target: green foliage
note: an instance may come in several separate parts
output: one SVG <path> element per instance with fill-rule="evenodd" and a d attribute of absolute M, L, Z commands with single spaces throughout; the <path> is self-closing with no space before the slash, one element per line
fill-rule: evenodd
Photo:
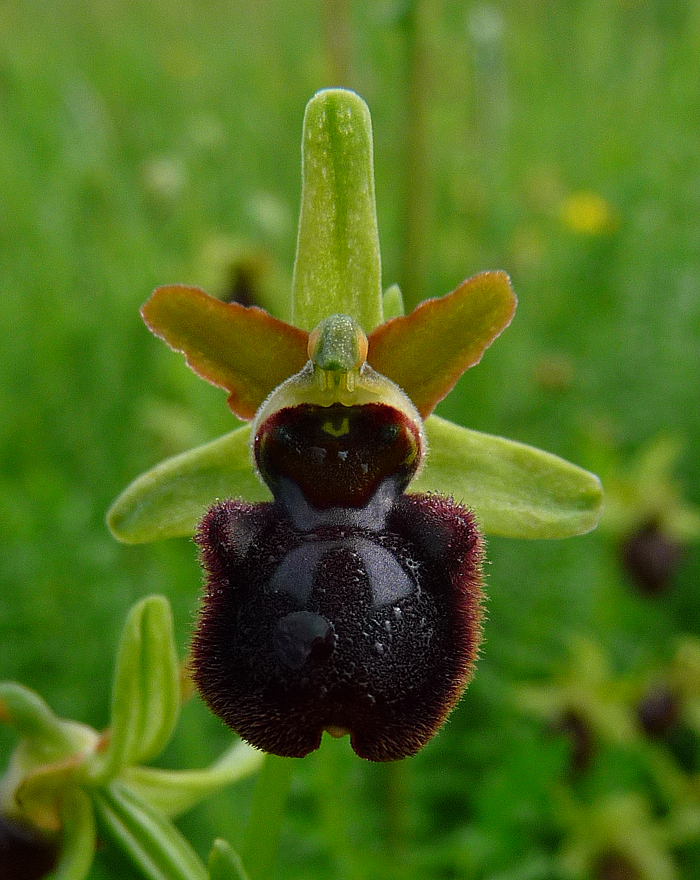
<path fill-rule="evenodd" d="M 20 739 L 0 783 L 0 815 L 5 819 L 28 826 L 45 836 L 58 853 L 54 875 L 61 880 L 85 880 L 90 870 L 97 845 L 96 818 L 102 835 L 115 842 L 148 880 L 209 880 L 208 872 L 190 844 L 169 820 L 169 816 L 192 806 L 215 791 L 255 771 L 262 762 L 262 755 L 243 743 L 225 753 L 214 765 L 203 770 L 165 771 L 139 766 L 141 761 L 156 757 L 169 742 L 181 708 L 180 671 L 173 635 L 172 611 L 165 597 L 152 596 L 138 602 L 130 611 L 122 633 L 113 680 L 110 725 L 102 735 L 83 725 L 58 718 L 35 692 L 12 682 L 0 682 L 0 718 Z M 12 837 L 5 835 L 0 865 L 6 875 Z"/>

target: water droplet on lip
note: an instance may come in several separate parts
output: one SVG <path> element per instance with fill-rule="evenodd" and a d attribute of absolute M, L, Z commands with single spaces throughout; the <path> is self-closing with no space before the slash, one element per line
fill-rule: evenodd
<path fill-rule="evenodd" d="M 288 614 L 277 623 L 272 636 L 274 652 L 279 661 L 289 668 L 299 670 L 309 661 L 323 663 L 330 657 L 334 650 L 337 638 L 333 625 L 322 616 L 309 611 L 300 611 Z"/>

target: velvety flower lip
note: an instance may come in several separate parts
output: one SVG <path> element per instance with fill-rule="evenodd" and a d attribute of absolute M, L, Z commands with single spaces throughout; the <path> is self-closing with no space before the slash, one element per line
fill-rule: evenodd
<path fill-rule="evenodd" d="M 165 462 L 135 481 L 114 504 L 107 520 L 117 538 L 135 542 L 194 532 L 205 573 L 205 590 L 192 646 L 192 678 L 211 709 L 253 746 L 279 755 L 301 757 L 319 746 L 323 733 L 348 734 L 357 754 L 372 761 L 395 760 L 415 753 L 433 736 L 461 695 L 472 674 L 481 636 L 483 531 L 519 537 L 565 537 L 593 529 L 601 512 L 601 488 L 596 476 L 543 451 L 461 427 L 431 415 L 436 405 L 511 321 L 517 302 L 506 273 L 485 272 L 466 280 L 447 296 L 422 303 L 408 315 L 399 314 L 400 291 L 387 292 L 393 317 L 385 322 L 373 181 L 371 124 L 365 103 L 350 91 L 326 90 L 309 101 L 304 119 L 301 209 L 292 294 L 292 325 L 257 308 L 219 302 L 198 289 L 175 284 L 157 289 L 141 311 L 148 328 L 184 355 L 197 374 L 226 390 L 231 411 L 250 422 L 218 440 Z"/>
<path fill-rule="evenodd" d="M 192 648 L 192 670 L 197 686 L 211 709 L 253 746 L 281 755 L 299 758 L 319 747 L 323 731 L 349 733 L 357 755 L 375 761 L 395 760 L 415 753 L 432 737 L 460 696 L 473 672 L 481 633 L 482 607 L 480 583 L 483 543 L 469 511 L 440 496 L 399 496 L 389 512 L 385 530 L 368 530 L 345 525 L 325 526 L 304 535 L 275 513 L 274 504 L 249 505 L 238 500 L 216 503 L 205 516 L 197 535 L 207 576 L 204 601 Z M 231 536 L 243 532 L 249 537 L 245 552 Z"/>

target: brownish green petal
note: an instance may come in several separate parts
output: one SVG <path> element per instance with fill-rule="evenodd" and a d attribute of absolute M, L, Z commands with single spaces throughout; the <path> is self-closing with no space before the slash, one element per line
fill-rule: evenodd
<path fill-rule="evenodd" d="M 272 317 L 262 309 L 223 302 L 194 287 L 172 285 L 157 288 L 141 310 L 142 317 L 149 328 L 175 350 L 183 353 L 189 366 L 201 377 L 229 392 L 228 405 L 239 418 L 250 420 L 269 393 L 291 375 L 299 371 L 307 360 L 308 333 Z"/>
<path fill-rule="evenodd" d="M 379 326 L 370 334 L 368 361 L 373 368 L 398 384 L 411 399 L 423 418 L 430 414 L 439 401 L 450 391 L 465 370 L 479 362 L 485 350 L 511 321 L 517 301 L 506 272 L 496 271 L 481 273 L 465 281 L 449 295 L 423 302 L 407 316 L 397 317 Z"/>

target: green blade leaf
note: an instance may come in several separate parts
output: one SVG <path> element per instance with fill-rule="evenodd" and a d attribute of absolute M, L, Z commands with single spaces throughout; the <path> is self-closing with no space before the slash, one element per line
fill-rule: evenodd
<path fill-rule="evenodd" d="M 410 488 L 411 492 L 435 492 L 454 496 L 455 500 L 473 509 L 484 531 L 491 534 L 520 538 L 564 538 L 588 532 L 596 526 L 602 511 L 602 488 L 596 476 L 554 455 L 517 442 L 467 429 L 432 415 L 424 424 L 430 450 L 425 466 Z"/>
<path fill-rule="evenodd" d="M 482 272 L 465 281 L 450 294 L 423 302 L 408 315 L 395 318 L 378 327 L 370 336 L 368 360 L 372 367 L 392 380 L 409 396 L 422 416 L 427 417 L 437 404 L 453 387 L 464 371 L 479 362 L 485 350 L 512 320 L 517 301 L 506 272 Z"/>
<path fill-rule="evenodd" d="M 239 497 L 252 502 L 270 500 L 272 496 L 253 469 L 249 452 L 250 425 L 245 425 L 207 444 L 167 460 L 136 479 L 117 499 L 108 513 L 107 520 L 110 530 L 119 540 L 129 543 L 141 543 L 169 537 L 192 535 L 200 518 L 218 498 Z"/>
<path fill-rule="evenodd" d="M 208 859 L 208 865 L 210 880 L 249 880 L 239 856 L 224 839 L 216 839 L 214 843 Z"/>
<path fill-rule="evenodd" d="M 263 762 L 264 754 L 242 742 L 237 742 L 229 749 L 210 767 L 200 770 L 172 771 L 140 766 L 125 768 L 121 777 L 134 792 L 165 814 L 171 817 L 189 809 L 222 787 L 231 784 L 256 772 Z"/>
<path fill-rule="evenodd" d="M 367 106 L 356 93 L 340 89 L 329 89 L 317 93 L 309 102 L 305 112 L 302 145 L 302 195 L 293 283 L 292 320 L 295 325 L 310 331 L 324 318 L 334 313 L 350 315 L 358 321 L 367 334 L 382 322 L 381 266 L 375 202 L 371 119 Z"/>
<path fill-rule="evenodd" d="M 174 639 L 172 614 L 168 600 L 160 596 L 150 596 L 139 602 L 131 609 L 121 637 L 113 684 L 111 718 L 111 736 L 105 754 L 95 756 L 89 771 L 92 780 L 108 780 L 118 774 L 123 767 L 149 759 L 159 753 L 170 738 L 179 714 L 180 702 L 179 666 Z"/>
<path fill-rule="evenodd" d="M 169 820 L 125 786 L 115 781 L 105 789 L 97 790 L 94 795 L 98 818 L 104 831 L 116 841 L 149 880 L 208 880 L 208 873 L 197 855 L 188 842 Z"/>
<path fill-rule="evenodd" d="M 188 365 L 201 377 L 229 392 L 228 403 L 233 412 L 242 419 L 250 420 L 271 391 L 291 375 L 299 371 L 307 361 L 307 333 L 275 318 L 257 307 L 245 307 L 237 303 L 225 303 L 194 287 L 174 285 L 157 288 L 141 310 L 142 317 L 149 328 L 175 350 L 184 353 Z"/>
<path fill-rule="evenodd" d="M 96 845 L 96 833 L 93 807 L 89 796 L 80 788 L 73 788 L 66 792 L 61 801 L 61 811 L 62 827 L 60 859 L 49 880 L 84 880 L 88 875 L 94 856 Z"/>

